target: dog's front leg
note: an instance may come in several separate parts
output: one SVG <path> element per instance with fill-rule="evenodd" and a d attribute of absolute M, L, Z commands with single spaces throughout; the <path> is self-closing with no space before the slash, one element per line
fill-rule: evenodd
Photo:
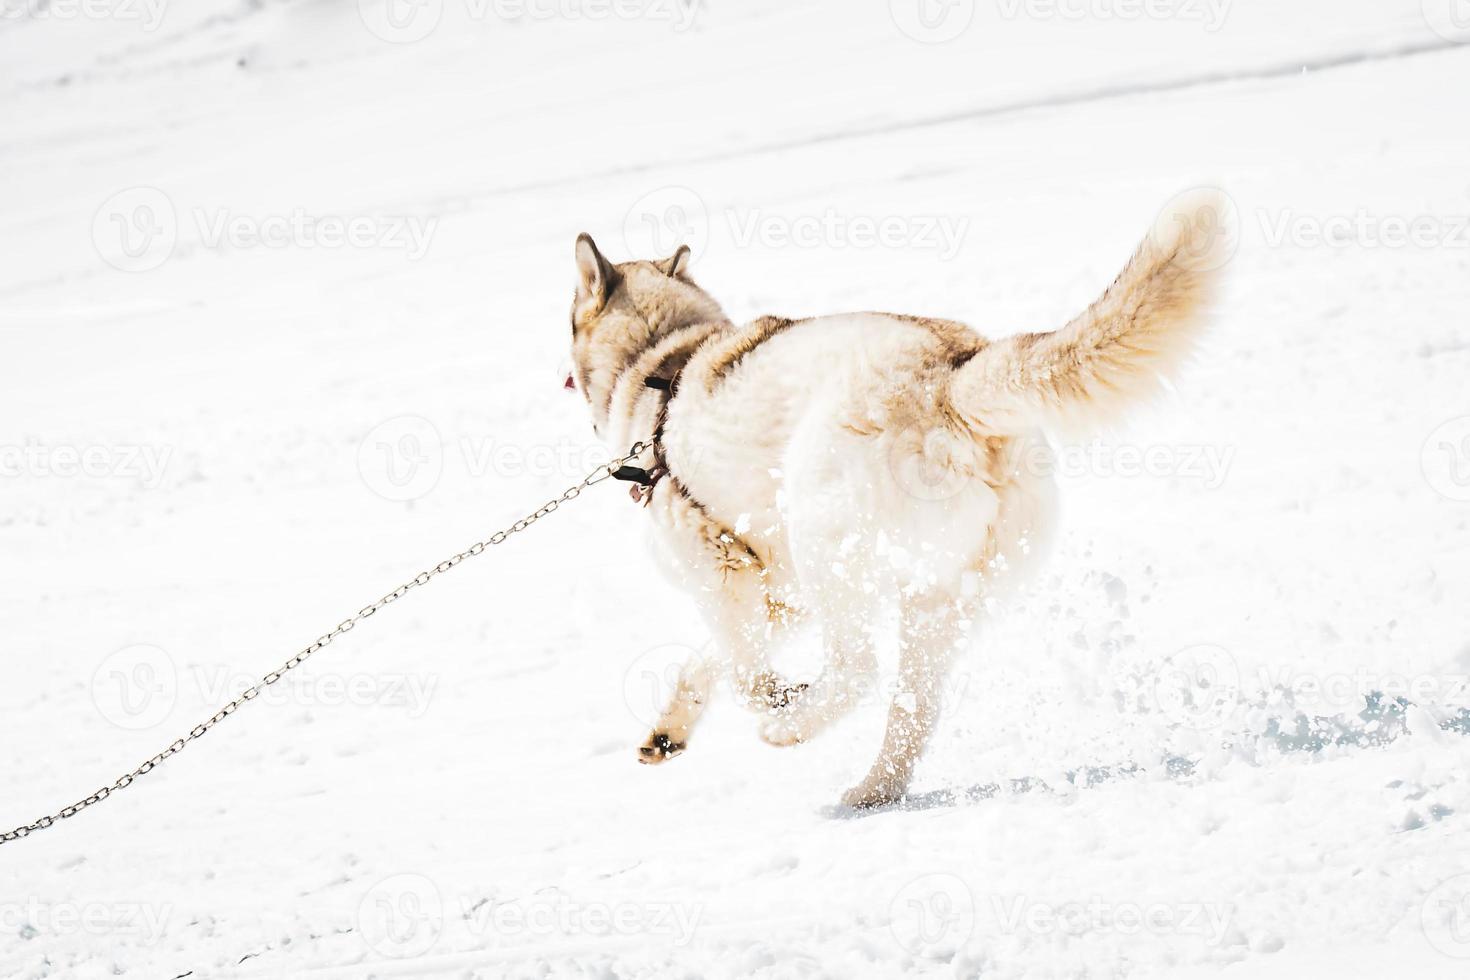
<path fill-rule="evenodd" d="M 826 664 L 820 676 L 813 682 L 791 688 L 787 696 L 771 702 L 760 730 L 761 737 L 769 744 L 784 747 L 809 741 L 856 706 L 873 683 L 876 664 L 874 645 L 866 623 L 848 609 L 840 613 L 832 609 L 823 614 L 823 642 Z"/>
<path fill-rule="evenodd" d="M 656 765 L 685 751 L 691 731 L 704 712 L 717 680 L 727 676 L 739 699 L 757 710 L 770 711 L 772 705 L 787 698 L 794 689 L 770 669 L 765 655 L 767 642 L 766 601 L 757 576 L 753 573 L 730 576 L 722 590 L 708 595 L 700 606 L 714 635 L 713 654 L 694 653 L 681 667 L 672 697 L 639 750 L 639 761 Z"/>
<path fill-rule="evenodd" d="M 706 709 L 716 672 L 716 664 L 703 653 L 692 653 L 681 667 L 672 697 L 646 740 L 638 749 L 640 762 L 647 764 L 659 764 L 685 751 L 692 728 Z"/>
<path fill-rule="evenodd" d="M 691 731 L 703 712 L 717 680 L 728 675 L 738 697 L 749 707 L 764 712 L 787 702 L 798 689 L 771 670 L 767 654 L 773 635 L 795 617 L 795 611 L 768 595 L 762 564 L 754 553 L 729 530 L 710 519 L 704 510 L 666 482 L 659 489 L 653 503 L 665 559 L 673 576 L 694 596 L 713 635 L 714 658 L 694 657 L 684 665 L 668 706 L 638 751 L 640 762 L 659 763 L 683 752 Z"/>
<path fill-rule="evenodd" d="M 882 750 L 864 780 L 843 795 L 842 802 L 851 807 L 873 807 L 897 801 L 905 795 L 918 762 L 936 726 L 942 704 L 944 683 L 954 658 L 965 641 L 966 617 L 954 599 L 937 595 L 903 600 L 899 689 L 890 706 Z"/>
<path fill-rule="evenodd" d="M 713 654 L 695 654 L 682 666 L 671 700 L 638 752 L 641 762 L 658 763 L 681 753 L 686 748 L 690 732 L 703 713 L 717 681 L 727 677 L 738 700 L 751 710 L 767 715 L 783 708 L 800 695 L 807 685 L 793 684 L 772 669 L 767 653 L 774 635 L 787 618 L 774 612 L 758 573 L 750 569 L 725 575 L 720 588 L 704 594 L 699 606 L 713 634 Z"/>

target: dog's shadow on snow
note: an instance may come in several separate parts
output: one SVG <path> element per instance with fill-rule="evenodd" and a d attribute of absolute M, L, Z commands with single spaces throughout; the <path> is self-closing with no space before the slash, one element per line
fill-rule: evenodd
<path fill-rule="evenodd" d="M 821 813 L 831 819 L 852 820 L 884 813 L 901 812 L 915 812 L 971 805 L 1002 796 L 1017 796 L 1030 793 L 1053 794 L 1056 790 L 1045 781 L 1036 777 L 1021 777 L 1002 782 L 978 784 L 962 789 L 945 788 L 906 796 L 899 800 L 880 806 L 857 808 L 839 804 L 822 808 Z M 1143 767 L 1130 763 L 1116 766 L 1087 767 L 1067 772 L 1065 778 L 1069 792 L 1079 789 L 1088 789 L 1108 782 L 1145 773 Z M 1185 778 L 1193 774 L 1196 763 L 1190 759 L 1175 756 L 1164 760 L 1163 767 L 1168 778 Z"/>
<path fill-rule="evenodd" d="M 975 785 L 961 790 L 947 788 L 909 795 L 888 804 L 866 807 L 853 807 L 841 804 L 828 805 L 819 810 L 820 815 L 837 820 L 854 820 L 894 812 L 917 812 L 969 805 L 991 799 L 1002 794 L 1013 795 L 1035 792 L 1051 792 L 1051 787 L 1039 779 L 1027 777 L 1011 780 L 1006 784 L 995 782 Z"/>

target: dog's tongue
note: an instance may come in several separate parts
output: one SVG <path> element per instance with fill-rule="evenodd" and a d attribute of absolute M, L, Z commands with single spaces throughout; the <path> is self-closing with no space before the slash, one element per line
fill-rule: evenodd
<path fill-rule="evenodd" d="M 575 384 L 573 375 L 569 372 L 564 382 L 564 389 L 575 391 Z"/>

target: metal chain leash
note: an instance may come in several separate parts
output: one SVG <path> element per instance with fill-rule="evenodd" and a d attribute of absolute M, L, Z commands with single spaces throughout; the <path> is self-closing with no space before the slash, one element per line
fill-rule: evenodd
<path fill-rule="evenodd" d="M 276 669 L 268 673 L 205 721 L 133 770 L 81 800 L 59 811 L 0 835 L 0 845 L 24 838 L 37 831 L 48 829 L 61 820 L 67 819 L 124 789 L 196 740 L 202 737 L 248 702 L 257 698 L 265 688 L 276 683 L 316 653 L 384 607 L 398 600 L 415 588 L 428 584 L 434 577 L 450 570 L 466 559 L 477 556 L 488 548 L 502 543 L 581 495 L 583 491 L 612 477 L 619 467 L 631 463 L 651 446 L 640 441 L 624 456 L 600 467 L 580 482 L 521 519 L 421 573 L 337 625 L 332 631 L 320 637 Z"/>

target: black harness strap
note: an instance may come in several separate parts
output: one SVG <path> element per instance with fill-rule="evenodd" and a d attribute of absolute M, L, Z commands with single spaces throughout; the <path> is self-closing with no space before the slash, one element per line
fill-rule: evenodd
<path fill-rule="evenodd" d="M 652 487 L 655 482 L 648 469 L 624 465 L 613 472 L 613 478 L 621 481 L 634 483 L 644 487 Z"/>

